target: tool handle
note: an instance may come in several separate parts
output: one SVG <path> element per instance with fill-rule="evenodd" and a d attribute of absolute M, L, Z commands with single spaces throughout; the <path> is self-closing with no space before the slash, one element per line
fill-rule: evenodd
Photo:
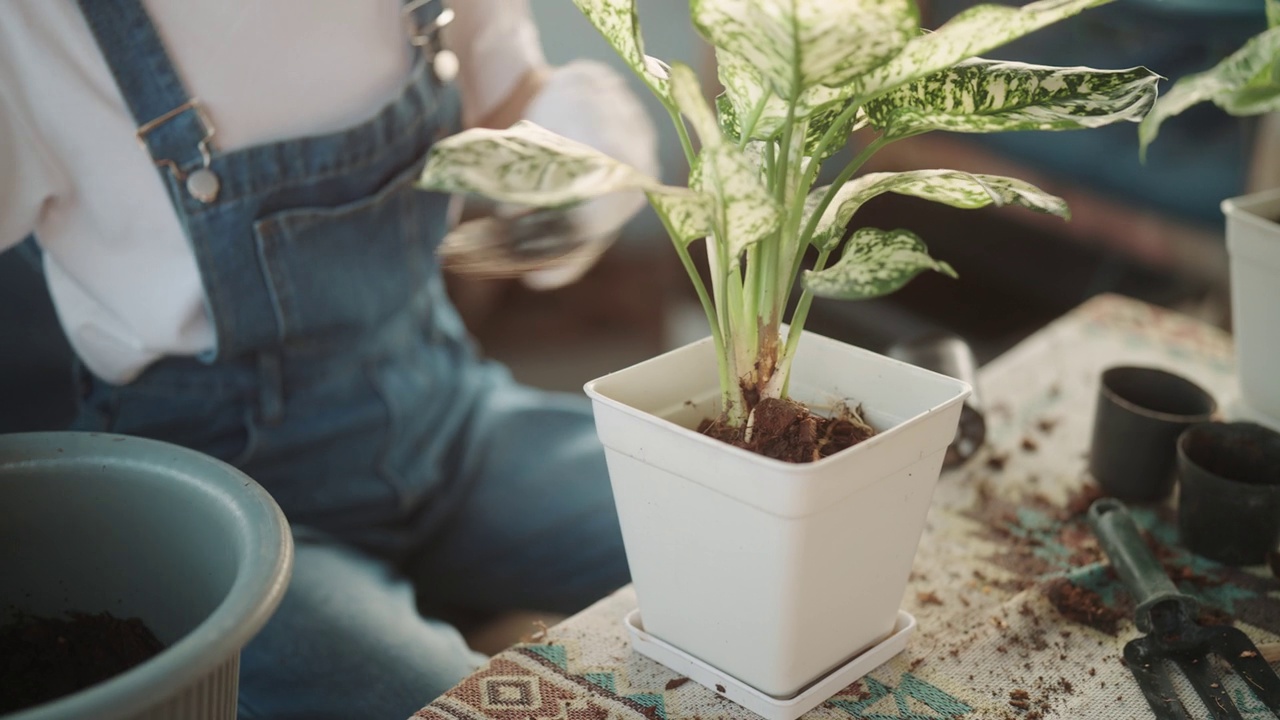
<path fill-rule="evenodd" d="M 1151 610 L 1154 606 L 1170 601 L 1177 603 L 1191 621 L 1198 616 L 1198 604 L 1193 598 L 1178 591 L 1143 540 L 1126 506 L 1118 500 L 1110 498 L 1096 500 L 1088 511 L 1088 520 L 1113 566 L 1137 604 L 1135 619 L 1138 628 L 1144 632 L 1152 632 Z"/>

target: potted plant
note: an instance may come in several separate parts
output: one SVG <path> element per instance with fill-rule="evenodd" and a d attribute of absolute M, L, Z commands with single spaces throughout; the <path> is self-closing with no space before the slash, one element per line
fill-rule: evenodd
<path fill-rule="evenodd" d="M 892 292 L 926 269 L 953 274 L 910 230 L 858 228 L 845 243 L 846 227 L 861 204 L 884 192 L 907 194 L 965 209 L 1008 203 L 1067 217 L 1065 202 L 1017 179 L 945 170 L 853 175 L 877 149 L 928 131 L 1066 130 L 1140 119 L 1154 102 L 1157 76 L 1144 68 L 1114 71 L 1036 66 L 976 58 L 980 53 L 1108 0 L 1043 0 L 1019 7 L 980 5 L 924 35 L 913 0 L 692 0 L 692 21 L 715 48 L 723 93 L 710 108 L 693 69 L 645 56 L 634 0 L 574 0 L 670 114 L 691 169 L 689 187 L 666 186 L 607 156 L 526 122 L 504 130 L 470 130 L 435 144 L 421 178 L 423 189 L 480 194 L 506 202 L 556 208 L 618 190 L 643 190 L 658 213 L 707 315 L 711 337 L 589 383 L 646 632 L 770 697 L 787 697 L 892 633 L 939 469 L 969 389 L 966 384 L 802 331 L 813 296 L 860 300 Z M 827 186 L 815 187 L 821 165 L 864 126 L 879 133 Z M 695 271 L 690 245 L 705 237 L 711 287 Z M 797 280 L 804 288 L 788 325 L 783 312 Z M 818 254 L 812 269 L 801 268 L 810 247 Z"/>
<path fill-rule="evenodd" d="M 1280 383 L 1274 370 L 1275 360 L 1280 354 L 1280 324 L 1274 316 L 1280 305 L 1280 187 L 1223 201 L 1230 276 L 1233 330 L 1237 354 L 1239 395 L 1229 409 L 1232 414 L 1264 423 L 1280 431 Z M 1139 127 L 1141 153 L 1156 139 L 1162 123 L 1196 104 L 1209 101 L 1233 116 L 1252 116 L 1280 110 L 1280 0 L 1267 0 L 1266 7 L 1269 29 L 1250 39 L 1246 44 L 1209 70 L 1181 78 L 1157 104 Z"/>

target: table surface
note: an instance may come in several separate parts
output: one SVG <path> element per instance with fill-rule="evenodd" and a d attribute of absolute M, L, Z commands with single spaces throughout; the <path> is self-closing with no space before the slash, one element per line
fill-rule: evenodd
<path fill-rule="evenodd" d="M 903 604 L 920 624 L 906 651 L 804 716 L 806 720 L 974 719 L 1148 718 L 1153 716 L 1119 655 L 1125 642 L 1138 634 L 1131 620 L 1133 603 L 1109 567 L 1080 514 L 1091 498 L 1086 461 L 1098 375 L 1107 365 L 1138 364 L 1162 367 L 1198 381 L 1223 404 L 1235 388 L 1230 335 L 1181 315 L 1118 296 L 1097 296 L 981 369 L 978 381 L 988 420 L 988 446 L 966 464 L 941 475 Z M 490 663 L 416 715 L 434 720 L 564 718 L 568 720 L 754 718 L 753 714 L 631 650 L 621 619 L 637 604 L 629 586 L 527 642 L 494 656 Z M 1277 640 L 1280 633 L 1280 582 L 1260 568 L 1232 569 L 1192 556 L 1177 545 L 1170 506 L 1135 508 L 1135 516 L 1161 546 L 1160 557 L 1182 590 L 1196 595 L 1207 608 L 1202 621 L 1235 623 L 1259 642 Z M 1231 675 L 1224 680 L 1245 717 L 1271 717 Z M 1198 716 L 1202 708 L 1192 699 L 1187 706 Z"/>

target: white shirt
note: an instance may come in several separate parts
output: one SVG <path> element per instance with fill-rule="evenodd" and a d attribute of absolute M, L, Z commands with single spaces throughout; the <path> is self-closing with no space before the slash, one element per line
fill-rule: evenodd
<path fill-rule="evenodd" d="M 45 271 L 54 304 L 70 343 L 91 371 L 110 382 L 127 383 L 154 360 L 167 355 L 198 355 L 216 344 L 194 258 L 153 162 L 135 140 L 135 125 L 75 0 L 0 0 L 0 252 L 35 231 L 45 255 Z M 200 98 L 216 128 L 218 151 L 340 130 L 368 118 L 397 93 L 413 60 L 400 16 L 401 0 L 143 0 L 189 93 Z M 498 105 L 527 71 L 546 65 L 526 0 L 467 0 L 451 3 L 457 15 L 444 40 L 461 58 L 459 83 L 465 122 L 474 122 Z M 556 70 L 525 116 L 654 173 L 656 153 L 652 127 L 620 78 L 602 65 L 572 64 Z M 640 205 L 628 202 L 617 226 Z"/>

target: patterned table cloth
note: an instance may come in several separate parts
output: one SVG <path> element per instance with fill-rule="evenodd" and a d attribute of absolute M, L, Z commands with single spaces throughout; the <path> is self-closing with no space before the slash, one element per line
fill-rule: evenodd
<path fill-rule="evenodd" d="M 1138 634 L 1132 620 L 1133 603 L 1105 559 L 1081 515 L 1096 494 L 1085 467 L 1099 372 L 1112 364 L 1138 364 L 1162 367 L 1194 379 L 1225 404 L 1234 389 L 1232 349 L 1229 335 L 1188 318 L 1119 296 L 1102 296 L 1089 301 L 983 368 L 978 381 L 987 413 L 988 444 L 978 456 L 941 476 L 903 605 L 920 623 L 906 651 L 804 716 L 806 720 L 1046 720 L 1052 718 L 1123 719 L 1153 717 L 1120 655 L 1124 642 Z M 627 587 L 571 618 L 494 657 L 489 664 L 415 715 L 434 720 L 681 720 L 756 717 L 751 713 L 631 650 L 622 619 L 637 604 L 633 590 Z M 1280 633 L 1280 582 L 1261 568 L 1231 569 L 1191 555 L 1177 545 L 1171 504 L 1133 509 L 1155 543 L 1158 555 L 1181 589 L 1198 597 L 1205 608 L 1201 622 L 1232 622 L 1260 642 L 1274 642 Z M 1245 717 L 1269 717 L 1235 677 L 1225 681 Z M 1184 685 L 1187 707 L 1197 714 L 1202 708 Z"/>

